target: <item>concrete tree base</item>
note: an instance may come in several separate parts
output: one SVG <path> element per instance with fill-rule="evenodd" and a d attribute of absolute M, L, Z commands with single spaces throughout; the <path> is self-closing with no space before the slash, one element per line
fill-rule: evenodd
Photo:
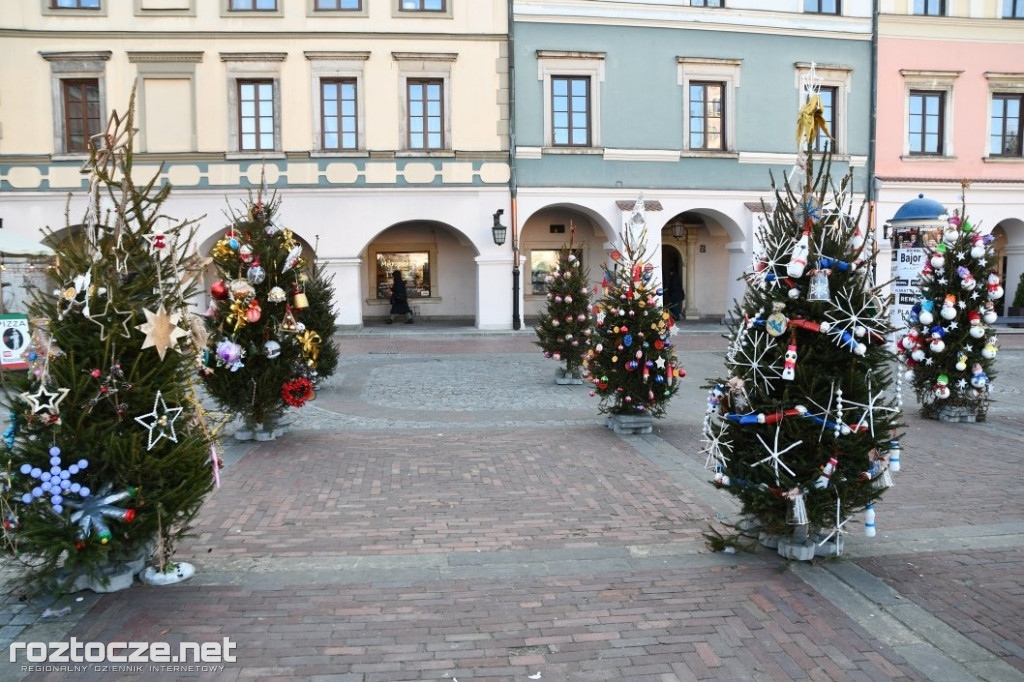
<path fill-rule="evenodd" d="M 555 382 L 559 385 L 580 385 L 584 383 L 580 371 L 568 372 L 558 368 L 555 372 Z"/>
<path fill-rule="evenodd" d="M 649 434 L 653 432 L 653 428 L 654 418 L 648 415 L 623 415 L 613 414 L 606 417 L 606 426 L 614 430 L 616 434 L 635 435 Z"/>

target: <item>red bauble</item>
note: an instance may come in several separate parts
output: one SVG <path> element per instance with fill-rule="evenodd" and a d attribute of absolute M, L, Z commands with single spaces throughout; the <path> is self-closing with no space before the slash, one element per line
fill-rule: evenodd
<path fill-rule="evenodd" d="M 224 300 L 229 296 L 227 286 L 223 280 L 219 280 L 210 285 L 210 292 L 212 297 L 216 300 Z"/>
<path fill-rule="evenodd" d="M 124 522 L 131 522 L 135 517 L 136 513 L 134 509 L 126 509 L 124 516 Z"/>

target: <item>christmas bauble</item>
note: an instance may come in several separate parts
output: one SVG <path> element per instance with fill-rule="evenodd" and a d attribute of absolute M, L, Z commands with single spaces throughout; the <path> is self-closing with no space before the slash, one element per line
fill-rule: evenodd
<path fill-rule="evenodd" d="M 254 258 L 254 252 L 252 246 L 247 244 L 243 244 L 239 247 L 238 252 L 240 260 L 247 263 L 252 262 Z"/>
<path fill-rule="evenodd" d="M 266 275 L 265 269 L 257 263 L 248 268 L 247 277 L 248 281 L 254 285 L 258 285 L 265 281 Z"/>
<path fill-rule="evenodd" d="M 261 309 L 258 302 L 254 300 L 246 311 L 245 316 L 248 323 L 256 323 L 261 317 Z"/>
<path fill-rule="evenodd" d="M 267 296 L 267 301 L 274 303 L 281 303 L 286 301 L 286 295 L 283 289 L 280 287 L 274 286 L 276 287 L 271 288 Z"/>
<path fill-rule="evenodd" d="M 281 352 L 281 346 L 277 341 L 269 340 L 264 343 L 264 352 L 266 356 L 271 359 L 277 358 Z"/>
<path fill-rule="evenodd" d="M 211 296 L 216 300 L 224 300 L 229 296 L 227 286 L 223 280 L 219 280 L 210 285 L 210 290 Z"/>
<path fill-rule="evenodd" d="M 216 350 L 218 358 L 226 364 L 235 364 L 241 358 L 242 348 L 237 344 L 228 340 L 224 340 L 217 344 Z"/>
<path fill-rule="evenodd" d="M 246 279 L 236 279 L 231 282 L 229 287 L 232 297 L 237 301 L 242 301 L 255 296 L 255 290 L 252 284 Z"/>

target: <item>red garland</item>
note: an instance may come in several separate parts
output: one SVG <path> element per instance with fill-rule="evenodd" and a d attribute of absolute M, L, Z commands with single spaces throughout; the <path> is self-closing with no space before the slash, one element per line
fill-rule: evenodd
<path fill-rule="evenodd" d="M 315 396 L 313 388 L 313 383 L 308 379 L 304 377 L 298 377 L 298 378 L 285 382 L 282 387 L 282 397 L 287 404 L 294 407 L 302 407 L 306 401 L 313 399 Z"/>

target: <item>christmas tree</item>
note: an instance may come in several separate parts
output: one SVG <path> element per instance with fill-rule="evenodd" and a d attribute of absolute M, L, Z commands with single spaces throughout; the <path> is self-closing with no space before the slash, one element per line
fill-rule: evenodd
<path fill-rule="evenodd" d="M 787 557 L 807 559 L 828 542 L 832 554 L 841 551 L 840 537 L 851 515 L 872 505 L 891 481 L 887 466 L 899 450 L 893 439 L 901 400 L 885 396 L 893 382 L 887 308 L 872 281 L 873 251 L 858 230 L 859 213 L 851 214 L 850 174 L 836 187 L 831 178 L 831 155 L 825 152 L 821 167 L 815 168 L 814 133 L 828 134 L 810 80 L 798 125 L 798 141 L 807 143 L 793 176 L 802 170 L 802 184 L 795 192 L 788 177 L 780 187 L 771 179 L 776 202 L 768 220 L 759 226 L 753 270 L 745 275 L 748 287 L 733 319 L 726 363 L 728 377 L 711 380 L 708 411 L 704 423 L 704 452 L 717 483 L 739 498 L 747 523 L 763 532 L 769 544 L 779 539 L 779 552 Z"/>
<path fill-rule="evenodd" d="M 994 303 L 1003 296 L 1003 288 L 994 269 L 996 259 L 991 247 L 992 235 L 982 235 L 966 217 L 966 208 L 964 204 L 949 220 L 940 237 L 931 246 L 920 276 L 920 300 L 912 309 L 908 322 L 911 326 L 898 339 L 897 348 L 925 418 L 959 421 L 981 421 L 985 419 L 990 398 L 990 381 L 995 378 L 993 362 L 999 349 L 993 326 L 998 317 Z"/>
<path fill-rule="evenodd" d="M 33 332 L 27 355 L 30 365 L 26 374 L 5 376 L 6 399 L 14 421 L 6 436 L 10 459 L 5 506 L 10 514 L 4 534 L 22 568 L 22 582 L 32 591 L 68 592 L 87 587 L 103 590 L 125 587 L 152 552 L 160 570 L 176 567 L 170 560 L 175 540 L 185 533 L 213 483 L 212 468 L 216 463 L 211 436 L 191 380 L 197 342 L 190 332 L 188 305 L 195 274 L 191 221 L 176 222 L 161 213 L 171 185 L 158 185 L 159 172 L 144 187 L 133 183 L 134 91 L 126 118 L 113 113 L 106 132 L 93 138 L 85 171 L 90 175 L 89 208 L 80 227 L 60 236 L 47 228 L 47 240 L 57 254 L 49 275 L 58 288 L 52 292 L 35 290 L 29 308 Z"/>
<path fill-rule="evenodd" d="M 679 368 L 670 334 L 672 326 L 671 315 L 661 305 L 662 292 L 646 254 L 646 224 L 641 197 L 634 209 L 632 217 L 620 236 L 623 251 L 613 250 L 610 254 L 611 264 L 606 266 L 603 283 L 604 295 L 594 306 L 596 321 L 593 345 L 587 355 L 585 365 L 587 376 L 593 385 L 591 395 L 600 395 L 600 412 L 626 416 L 646 415 L 655 418 L 663 416 L 667 402 L 678 391 L 678 381 L 686 372 Z"/>
<path fill-rule="evenodd" d="M 203 374 L 206 390 L 222 408 L 243 418 L 245 424 L 234 436 L 240 439 L 272 440 L 285 431 L 280 418 L 289 407 L 299 408 L 315 397 L 315 383 L 335 370 L 338 352 L 333 342 L 334 317 L 331 311 L 333 288 L 322 268 L 316 268 L 311 278 L 301 246 L 292 231 L 275 223 L 279 203 L 273 196 L 265 200 L 262 191 L 254 198 L 250 197 L 243 212 L 234 212 L 226 232 L 210 252 L 220 278 L 209 287 L 213 302 L 206 318 L 209 335 Z"/>
<path fill-rule="evenodd" d="M 589 277 L 588 270 L 582 266 L 578 252 L 572 248 L 576 229 L 571 227 L 569 245 L 560 249 L 557 266 L 546 276 L 547 294 L 547 306 L 535 329 L 538 339 L 537 344 L 543 349 L 545 357 L 561 362 L 560 379 L 582 383 L 581 370 L 584 359 L 590 347 L 591 327 Z"/>

